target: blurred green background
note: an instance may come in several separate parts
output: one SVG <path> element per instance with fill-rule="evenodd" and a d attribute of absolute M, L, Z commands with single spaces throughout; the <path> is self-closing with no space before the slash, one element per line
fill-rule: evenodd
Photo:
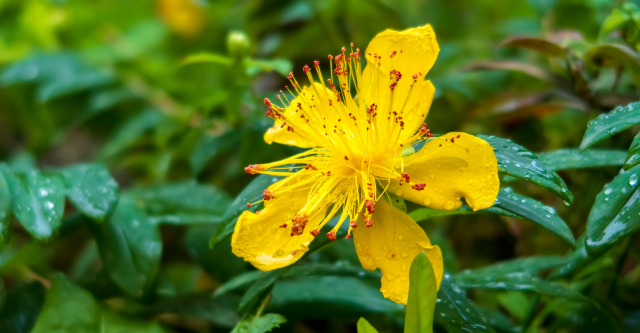
<path fill-rule="evenodd" d="M 302 66 L 335 54 L 352 42 L 363 51 L 377 32 L 432 24 L 441 50 L 437 62 L 427 76 L 437 89 L 427 122 L 433 133 L 457 131 L 507 138 L 535 153 L 579 147 L 589 119 L 638 99 L 640 15 L 635 2 L 596 0 L 488 0 L 484 1 L 354 0 L 246 1 L 164 0 L 0 0 L 0 160 L 14 172 L 33 173 L 34 183 L 58 173 L 69 184 L 85 173 L 72 168 L 91 165 L 97 175 L 94 186 L 121 198 L 109 222 L 95 222 L 108 217 L 114 205 L 105 199 L 105 211 L 97 217 L 61 197 L 55 198 L 59 226 L 49 233 L 28 227 L 19 216 L 2 229 L 5 244 L 0 246 L 0 332 L 44 332 L 65 328 L 61 332 L 95 332 L 106 320 L 109 332 L 223 332 L 232 330 L 240 318 L 258 307 L 263 293 L 249 304 L 242 303 L 260 273 L 231 253 L 228 240 L 210 250 L 209 242 L 222 222 L 233 217 L 248 195 L 243 189 L 255 178 L 243 172 L 244 166 L 277 160 L 298 152 L 297 148 L 266 144 L 261 137 L 272 124 L 261 101 L 266 97 L 274 99 L 290 71 L 302 76 Z M 640 328 L 640 275 L 638 239 L 633 235 L 584 270 L 561 282 L 565 287 L 591 295 L 593 302 L 551 296 L 528 289 L 470 289 L 463 302 L 491 320 L 479 327 L 440 322 L 435 330 L 454 332 L 484 331 L 519 332 L 637 332 Z M 288 320 L 278 330 L 285 332 L 355 332 L 355 322 L 362 315 L 382 332 L 401 332 L 405 308 L 382 298 L 378 273 L 363 271 L 349 241 L 340 240 L 312 254 L 275 284 L 266 312 L 279 313 Z M 531 222 L 496 214 L 468 214 L 416 219 L 443 250 L 448 273 L 479 268 L 508 259 L 533 256 L 564 256 L 571 249 L 561 238 Z M 500 182 L 552 208 L 577 237 L 583 233 L 596 195 L 619 171 L 636 129 L 605 140 L 598 146 L 613 153 L 598 159 L 604 167 L 566 170 L 555 168 L 575 198 L 572 204 L 531 183 L 506 175 Z M 550 45 L 504 40 L 515 36 L 546 38 Z M 624 45 L 613 51 L 596 47 L 607 44 Z M 462 309 L 460 322 L 474 322 Z M 409 213 L 419 208 L 408 202 Z M 318 271 L 302 268 L 314 264 Z"/>

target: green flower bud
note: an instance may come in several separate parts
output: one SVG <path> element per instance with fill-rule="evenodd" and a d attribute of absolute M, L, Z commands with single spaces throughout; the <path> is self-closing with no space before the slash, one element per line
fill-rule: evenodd
<path fill-rule="evenodd" d="M 230 31 L 227 37 L 227 45 L 228 51 L 230 55 L 236 58 L 242 58 L 248 55 L 250 50 L 250 42 L 248 36 L 244 32 L 240 31 Z"/>

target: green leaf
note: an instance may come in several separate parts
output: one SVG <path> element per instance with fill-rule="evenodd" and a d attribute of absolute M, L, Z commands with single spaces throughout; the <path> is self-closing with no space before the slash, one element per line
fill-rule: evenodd
<path fill-rule="evenodd" d="M 612 67 L 616 68 L 623 67 L 629 71 L 634 81 L 637 88 L 640 89 L 640 55 L 634 50 L 626 45 L 618 44 L 606 44 L 604 45 L 598 45 L 593 47 L 586 52 L 584 59 L 587 68 L 595 71 L 601 67 Z"/>
<path fill-rule="evenodd" d="M 212 136 L 203 134 L 199 141 L 196 145 L 190 156 L 190 165 L 192 173 L 195 175 L 199 174 L 209 161 L 214 158 L 220 153 L 230 150 L 240 144 L 243 132 L 239 130 L 231 130 L 219 136 Z"/>
<path fill-rule="evenodd" d="M 636 166 L 628 171 L 617 175 L 609 184 L 605 185 L 601 192 L 597 196 L 594 204 L 591 209 L 587 223 L 587 238 L 586 240 L 587 250 L 598 250 L 617 242 L 626 236 L 634 233 L 640 229 L 640 191 L 638 191 L 639 183 L 640 166 Z"/>
<path fill-rule="evenodd" d="M 436 306 L 437 292 L 438 288 L 433 268 L 425 253 L 421 252 L 413 261 L 410 270 L 410 280 L 409 293 L 406 311 L 404 333 L 428 333 L 433 332 L 433 314 Z"/>
<path fill-rule="evenodd" d="M 161 223 L 180 225 L 188 223 L 219 223 L 227 209 L 231 200 L 227 194 L 212 186 L 201 184 L 194 181 L 184 181 L 182 182 L 163 183 L 136 190 L 130 192 L 136 199 L 140 206 L 143 206 L 153 224 Z"/>
<path fill-rule="evenodd" d="M 10 228 L 12 212 L 12 200 L 10 191 L 9 186 L 4 176 L 3 171 L 7 169 L 0 167 L 0 244 L 6 244 L 9 240 L 11 236 L 11 230 Z"/>
<path fill-rule="evenodd" d="M 104 165 L 100 164 L 82 164 L 58 170 L 56 171 L 62 178 L 67 189 L 66 194 L 69 199 L 80 212 L 98 221 L 103 221 L 112 213 L 116 206 L 119 198 L 118 185 Z"/>
<path fill-rule="evenodd" d="M 137 115 L 127 121 L 124 125 L 120 127 L 109 141 L 102 147 L 101 156 L 104 158 L 113 156 L 134 143 L 149 130 L 157 126 L 163 118 L 162 114 L 154 109 L 149 108 L 141 112 Z"/>
<path fill-rule="evenodd" d="M 535 37 L 519 36 L 515 36 L 506 39 L 500 42 L 499 46 L 503 46 L 518 47 L 524 48 L 552 57 L 562 58 L 566 58 L 566 52 L 561 46 L 554 43 L 550 41 L 540 38 Z"/>
<path fill-rule="evenodd" d="M 136 298 L 141 298 L 151 292 L 156 280 L 160 265 L 162 246 L 160 235 L 155 225 L 151 224 L 147 217 L 128 195 L 122 195 L 117 207 L 108 222 L 100 224 L 89 221 L 88 225 L 97 242 L 103 263 L 113 281 L 126 293 Z"/>
<path fill-rule="evenodd" d="M 239 312 L 244 312 L 262 295 L 275 284 L 276 280 L 277 281 L 294 266 L 290 265 L 285 267 L 268 272 L 260 277 L 247 291 L 243 297 L 238 307 Z"/>
<path fill-rule="evenodd" d="M 272 293 L 273 297 L 267 309 L 284 314 L 304 318 L 321 318 L 337 316 L 358 316 L 368 313 L 388 313 L 404 311 L 404 306 L 383 298 L 379 290 L 379 283 L 374 284 L 354 277 L 330 276 L 312 276 L 290 279 L 284 279 L 275 284 Z"/>
<path fill-rule="evenodd" d="M 75 285 L 60 273 L 54 275 L 52 287 L 48 292 L 41 312 L 31 333 L 72 332 L 92 332 L 115 333 L 123 332 L 138 333 L 163 333 L 162 327 L 155 323 L 144 323 L 126 319 L 102 309 L 90 293 Z"/>
<path fill-rule="evenodd" d="M 5 305 L 0 312 L 0 332 L 23 333 L 30 333 L 41 309 L 44 302 L 46 289 L 40 282 L 32 282 L 28 284 L 20 284 L 8 293 Z"/>
<path fill-rule="evenodd" d="M 573 200 L 573 196 L 560 176 L 539 159 L 535 154 L 508 139 L 504 139 L 493 136 L 478 135 L 478 137 L 486 141 L 493 147 L 498 163 L 498 172 L 511 176 L 522 179 L 541 187 L 553 193 L 565 201 L 571 203 Z"/>
<path fill-rule="evenodd" d="M 551 169 L 555 171 L 558 170 L 577 169 L 616 166 L 620 166 L 624 164 L 625 159 L 627 152 L 620 150 L 598 149 L 592 149 L 582 152 L 577 149 L 562 149 L 551 152 L 538 153 L 539 159 L 547 165 Z"/>
<path fill-rule="evenodd" d="M 445 273 L 438 292 L 438 297 L 434 314 L 434 321 L 442 326 L 450 333 L 463 333 L 470 332 L 479 333 L 483 332 L 492 333 L 496 333 L 490 326 L 490 321 L 477 309 L 475 304 L 466 297 L 466 292 L 457 285 L 453 280 L 450 275 Z"/>
<path fill-rule="evenodd" d="M 86 119 L 96 115 L 113 107 L 121 103 L 136 100 L 142 97 L 135 93 L 129 89 L 121 86 L 108 89 L 102 89 L 93 93 L 90 97 L 87 103 L 86 112 L 83 116 Z"/>
<path fill-rule="evenodd" d="M 247 75 L 251 77 L 263 71 L 269 72 L 270 71 L 275 71 L 281 75 L 287 77 L 292 70 L 293 64 L 287 59 L 278 58 L 280 59 L 263 60 L 253 59 L 247 59 L 246 64 L 247 67 L 246 70 Z"/>
<path fill-rule="evenodd" d="M 387 198 L 385 194 L 385 199 L 390 199 L 390 203 L 396 208 L 400 210 L 406 214 L 407 212 L 407 208 L 406 204 L 404 200 L 398 196 L 392 193 L 387 192 L 388 198 Z"/>
<path fill-rule="evenodd" d="M 531 257 L 533 258 L 518 259 L 474 270 L 466 270 L 453 276 L 456 282 L 461 288 L 479 288 L 520 291 L 531 291 L 546 295 L 583 300 L 587 298 L 578 292 L 568 289 L 561 285 L 541 279 L 537 274 L 539 270 L 553 267 L 566 263 L 567 259 L 560 257 Z"/>
<path fill-rule="evenodd" d="M 570 253 L 566 255 L 567 261 L 566 263 L 555 267 L 549 276 L 549 279 L 554 279 L 562 277 L 572 273 L 595 259 L 586 250 L 585 240 L 586 238 L 586 234 L 583 234 L 578 240 L 576 249 Z"/>
<path fill-rule="evenodd" d="M 378 333 L 378 331 L 364 318 L 362 317 L 358 320 L 357 325 L 357 332 L 360 333 Z"/>
<path fill-rule="evenodd" d="M 240 297 L 233 295 L 226 295 L 222 297 L 212 298 L 209 292 L 204 294 L 186 295 L 185 296 L 164 298 L 146 308 L 145 314 L 156 315 L 169 313 L 174 314 L 200 318 L 206 320 L 223 327 L 232 328 L 238 323 L 239 319 L 236 309 Z"/>
<path fill-rule="evenodd" d="M 233 234 L 238 217 L 245 211 L 248 210 L 254 212 L 262 205 L 252 205 L 251 207 L 247 207 L 247 203 L 255 202 L 262 199 L 263 190 L 267 188 L 272 184 L 283 178 L 269 175 L 259 175 L 244 189 L 228 207 L 222 219 L 222 223 L 216 234 L 211 240 L 210 245 L 212 248 L 228 238 Z"/>
<path fill-rule="evenodd" d="M 22 168 L 13 172 L 4 164 L 0 164 L 0 168 L 9 187 L 12 199 L 12 207 L 13 213 L 26 230 L 36 238 L 42 240 L 48 240 L 57 232 L 60 227 L 63 215 L 65 201 L 64 192 L 64 188 L 62 180 L 55 176 L 46 176 L 40 173 L 40 171 L 34 168 L 29 170 Z"/>
<path fill-rule="evenodd" d="M 558 236 L 573 248 L 575 248 L 575 239 L 571 231 L 562 219 L 556 213 L 554 209 L 530 198 L 515 193 L 509 188 L 501 188 L 494 206 L 503 209 L 540 225 Z"/>
<path fill-rule="evenodd" d="M 282 315 L 270 313 L 271 314 L 265 314 L 259 317 L 249 316 L 241 320 L 231 333 L 260 333 L 269 332 L 287 321 Z"/>
<path fill-rule="evenodd" d="M 217 297 L 222 295 L 226 293 L 243 287 L 253 283 L 258 280 L 264 275 L 269 273 L 264 272 L 257 270 L 259 271 L 252 271 L 241 274 L 234 277 L 214 291 L 213 297 Z"/>
<path fill-rule="evenodd" d="M 632 143 L 628 151 L 625 161 L 624 166 L 624 170 L 628 170 L 639 164 L 640 164 L 640 131 L 634 138 Z"/>
<path fill-rule="evenodd" d="M 472 208 L 465 204 L 457 210 L 449 211 L 443 211 L 431 208 L 420 208 L 415 210 L 408 214 L 414 221 L 419 222 L 435 217 L 454 215 L 463 215 L 479 213 L 488 213 L 512 217 L 521 219 L 522 217 L 505 210 L 498 207 L 493 206 L 488 208 L 475 211 L 474 212 Z"/>
<path fill-rule="evenodd" d="M 209 241 L 219 227 L 218 225 L 197 225 L 188 228 L 184 239 L 184 245 L 196 262 L 217 281 L 223 282 L 244 272 L 246 268 L 246 264 L 243 259 L 232 253 L 231 245 L 227 242 L 213 249 L 209 248 Z M 216 292 L 226 285 L 226 284 L 216 290 Z"/>
<path fill-rule="evenodd" d="M 640 102 L 635 102 L 624 106 L 619 106 L 613 109 L 611 112 L 599 115 L 597 118 L 589 122 L 587 128 L 580 146 L 580 150 L 584 151 L 602 140 L 614 135 L 640 123 Z"/>
<path fill-rule="evenodd" d="M 223 55 L 218 54 L 214 53 L 198 53 L 196 54 L 189 55 L 179 64 L 182 66 L 193 64 L 204 64 L 202 63 L 211 64 L 217 64 L 225 66 L 229 66 L 232 65 L 233 61 L 232 59 Z"/>

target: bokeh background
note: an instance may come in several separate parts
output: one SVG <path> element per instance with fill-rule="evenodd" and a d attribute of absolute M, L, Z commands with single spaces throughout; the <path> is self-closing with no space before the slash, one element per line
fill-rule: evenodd
<path fill-rule="evenodd" d="M 352 42 L 363 51 L 377 32 L 432 24 L 441 48 L 437 62 L 427 76 L 436 86 L 436 96 L 426 122 L 434 134 L 458 131 L 508 138 L 536 154 L 579 146 L 589 119 L 639 99 L 635 76 L 640 70 L 637 52 L 640 11 L 628 25 L 607 30 L 604 24 L 615 8 L 634 8 L 634 2 L 598 0 L 494 0 L 490 1 L 350 0 L 207 1 L 203 0 L 0 0 L 0 160 L 12 166 L 52 170 L 84 163 L 103 163 L 119 185 L 119 192 L 142 206 L 149 217 L 152 242 L 147 244 L 143 235 L 127 238 L 127 228 L 106 237 L 67 203 L 59 233 L 39 240 L 14 220 L 10 226 L 11 239 L 0 247 L 1 306 L 0 327 L 2 332 L 30 332 L 41 311 L 55 305 L 43 302 L 46 289 L 58 278 L 86 290 L 97 306 L 142 331 L 207 332 L 231 331 L 243 314 L 237 307 L 250 284 L 236 280 L 238 285 L 212 298 L 212 293 L 238 275 L 250 279 L 255 269 L 231 253 L 228 241 L 212 250 L 208 245 L 232 202 L 254 178 L 243 172 L 244 166 L 277 160 L 297 152 L 297 148 L 266 144 L 261 136 L 272 124 L 261 101 L 266 97 L 274 100 L 290 71 L 302 78 L 302 67 L 319 59 L 327 71 L 327 56 Z M 382 332 L 402 332 L 404 308 L 381 298 L 379 276 L 362 270 L 350 241 L 338 241 L 306 258 L 304 263 L 329 264 L 334 272 L 289 274 L 275 285 L 267 311 L 282 314 L 288 321 L 279 329 L 284 332 L 355 332 L 355 322 L 363 315 Z M 603 304 L 563 301 L 541 311 L 543 305 L 553 302 L 530 292 L 480 289 L 469 291 L 468 297 L 500 321 L 503 331 L 514 332 L 525 326 L 534 332 L 633 332 L 640 326 L 638 249 L 583 271 L 578 280 L 604 280 L 607 285 L 590 287 Z M 515 258 L 546 255 L 564 256 L 571 248 L 554 234 L 529 221 L 494 214 L 466 214 L 419 219 L 432 241 L 443 248 L 446 269 L 453 273 Z M 612 161 L 610 167 L 557 171 L 576 198 L 572 204 L 531 183 L 505 176 L 501 183 L 554 209 L 577 237 L 582 234 L 597 193 L 618 173 L 620 164 Z M 544 38 L 569 51 L 566 59 L 556 56 L 545 47 L 509 44 L 505 39 L 522 35 Z M 606 42 L 627 46 L 628 57 L 608 54 L 587 57 L 589 49 Z M 599 145 L 625 151 L 636 133 L 625 132 Z M 141 283 L 128 284 L 129 276 L 143 275 Z M 72 316 L 80 308 L 59 315 Z M 408 203 L 409 213 L 419 207 Z M 609 289 L 612 280 L 619 287 Z"/>

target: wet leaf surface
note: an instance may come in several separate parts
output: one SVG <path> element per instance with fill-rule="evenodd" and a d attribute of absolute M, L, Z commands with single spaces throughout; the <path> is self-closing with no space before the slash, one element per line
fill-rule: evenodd
<path fill-rule="evenodd" d="M 496 333 L 491 327 L 491 323 L 487 317 L 477 310 L 477 306 L 470 300 L 466 296 L 466 291 L 459 287 L 453 279 L 450 274 L 445 273 L 438 294 L 434 315 L 434 321 L 445 328 L 447 332 L 451 333 L 474 332 L 487 332 Z"/>
<path fill-rule="evenodd" d="M 409 292 L 405 320 L 405 333 L 428 333 L 433 332 L 433 315 L 436 303 L 438 287 L 432 265 L 428 258 L 424 253 L 420 253 L 415 258 L 410 268 L 410 281 Z"/>
<path fill-rule="evenodd" d="M 620 150 L 592 149 L 582 152 L 577 149 L 561 149 L 552 152 L 538 153 L 539 159 L 547 165 L 551 169 L 555 171 L 560 170 L 590 168 L 616 166 L 623 166 L 628 152 Z"/>
<path fill-rule="evenodd" d="M 580 150 L 584 151 L 599 142 L 640 123 L 640 102 L 636 102 L 623 106 L 619 106 L 615 108 L 610 112 L 599 115 L 596 119 L 590 121 L 581 143 L 580 146 Z"/>
<path fill-rule="evenodd" d="M 112 213 L 116 206 L 119 198 L 118 185 L 104 165 L 100 164 L 80 164 L 72 167 L 61 169 L 57 171 L 63 179 L 66 190 L 66 194 L 70 201 L 84 214 L 98 221 L 104 221 Z"/>

